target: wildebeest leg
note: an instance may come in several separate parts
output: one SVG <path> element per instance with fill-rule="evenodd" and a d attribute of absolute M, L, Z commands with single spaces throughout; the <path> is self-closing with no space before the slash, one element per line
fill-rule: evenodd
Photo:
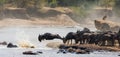
<path fill-rule="evenodd" d="M 111 46 L 114 46 L 115 41 L 114 38 L 109 39 L 111 40 Z"/>
<path fill-rule="evenodd" d="M 86 42 L 87 45 L 89 41 L 89 40 L 87 37 Z"/>
<path fill-rule="evenodd" d="M 88 44 L 92 44 L 92 40 L 94 39 L 90 39 L 88 43 Z"/>
<path fill-rule="evenodd" d="M 118 42 L 120 48 L 120 39 L 118 39 Z"/>
<path fill-rule="evenodd" d="M 85 37 L 83 40 L 83 44 L 85 44 Z"/>
<path fill-rule="evenodd" d="M 86 42 L 87 45 L 89 43 L 89 39 L 87 37 Z"/>
<path fill-rule="evenodd" d="M 115 46 L 115 40 L 113 38 L 112 42 L 112 46 Z"/>
<path fill-rule="evenodd" d="M 98 45 L 102 46 L 103 41 L 96 41 L 96 45 Z"/>
<path fill-rule="evenodd" d="M 98 41 L 95 41 L 95 45 L 99 45 Z"/>
<path fill-rule="evenodd" d="M 111 40 L 107 40 L 106 43 L 107 41 L 106 45 L 108 46 L 111 46 Z"/>
<path fill-rule="evenodd" d="M 67 44 L 69 45 L 69 40 L 67 40 Z"/>
<path fill-rule="evenodd" d="M 78 44 L 79 40 L 77 39 L 75 39 L 75 44 Z"/>
<path fill-rule="evenodd" d="M 103 40 L 101 46 L 105 46 L 105 41 L 107 40 Z"/>
<path fill-rule="evenodd" d="M 71 40 L 71 46 L 72 44 L 72 38 Z"/>
<path fill-rule="evenodd" d="M 78 41 L 75 40 L 75 44 L 78 44 Z"/>
<path fill-rule="evenodd" d="M 82 44 L 82 38 L 80 41 L 80 44 Z"/>
<path fill-rule="evenodd" d="M 86 44 L 86 37 L 84 40 L 84 44 Z"/>
<path fill-rule="evenodd" d="M 66 40 L 65 45 L 69 44 L 68 41 L 70 40 Z"/>

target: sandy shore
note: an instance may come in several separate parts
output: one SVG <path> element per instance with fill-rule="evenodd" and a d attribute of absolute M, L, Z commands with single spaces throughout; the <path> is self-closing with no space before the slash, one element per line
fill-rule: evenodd
<path fill-rule="evenodd" d="M 77 23 L 71 21 L 63 20 L 57 20 L 43 19 L 33 19 L 29 20 L 25 19 L 12 19 L 8 18 L 10 19 L 4 19 L 0 20 L 0 27 L 4 27 L 13 26 L 38 26 L 42 25 L 46 26 L 44 25 L 55 26 L 73 26 L 77 24 Z"/>

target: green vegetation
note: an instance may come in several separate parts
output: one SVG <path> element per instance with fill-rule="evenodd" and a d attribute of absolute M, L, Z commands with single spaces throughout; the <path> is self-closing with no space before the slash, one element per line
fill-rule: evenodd
<path fill-rule="evenodd" d="M 3 8 L 4 6 L 4 5 L 8 4 L 12 6 L 12 7 L 25 8 L 30 8 L 39 9 L 43 7 L 53 7 L 51 8 L 60 7 L 68 7 L 72 9 L 76 15 L 80 15 L 79 16 L 84 18 L 88 13 L 88 10 L 92 9 L 94 6 L 106 7 L 110 7 L 114 8 L 117 12 L 120 12 L 120 11 L 116 10 L 120 8 L 120 0 L 0 0 L 0 8 Z"/>
<path fill-rule="evenodd" d="M 119 11 L 120 7 L 120 0 L 115 0 L 115 2 L 114 9 L 112 9 L 116 12 L 114 13 L 118 13 L 117 14 L 120 18 L 120 9 Z"/>

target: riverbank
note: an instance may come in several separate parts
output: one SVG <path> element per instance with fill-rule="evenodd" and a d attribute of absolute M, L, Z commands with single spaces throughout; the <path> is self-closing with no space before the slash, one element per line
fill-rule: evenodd
<path fill-rule="evenodd" d="M 56 42 L 50 42 L 52 43 L 48 43 L 47 46 L 54 49 L 59 49 L 59 46 L 63 45 L 66 46 L 70 47 L 70 46 L 83 47 L 94 51 L 98 51 L 102 50 L 107 51 L 119 52 L 120 50 L 120 48 L 119 47 L 115 47 L 105 46 L 100 46 L 92 44 L 86 44 L 74 45 L 66 45 L 62 43 L 56 43 L 58 42 L 54 43 Z"/>
<path fill-rule="evenodd" d="M 0 27 L 15 26 L 34 26 L 38 25 L 36 26 L 41 25 L 47 26 L 45 25 L 50 26 L 73 26 L 78 25 L 78 23 L 74 21 L 72 17 L 69 15 L 71 13 L 72 15 L 72 11 L 68 8 L 60 7 L 61 8 L 57 7 L 57 8 L 44 7 L 38 10 L 33 10 L 31 13 L 31 11 L 24 8 L 7 7 L 6 7 L 4 11 L 2 12 L 5 14 L 1 15 L 0 16 Z"/>

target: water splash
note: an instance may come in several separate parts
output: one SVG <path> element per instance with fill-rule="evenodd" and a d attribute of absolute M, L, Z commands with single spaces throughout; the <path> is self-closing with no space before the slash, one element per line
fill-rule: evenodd
<path fill-rule="evenodd" d="M 24 29 L 18 29 L 16 32 L 16 37 L 18 45 L 23 48 L 29 48 L 34 47 L 34 46 L 29 39 L 31 37 L 26 33 L 25 33 Z"/>

